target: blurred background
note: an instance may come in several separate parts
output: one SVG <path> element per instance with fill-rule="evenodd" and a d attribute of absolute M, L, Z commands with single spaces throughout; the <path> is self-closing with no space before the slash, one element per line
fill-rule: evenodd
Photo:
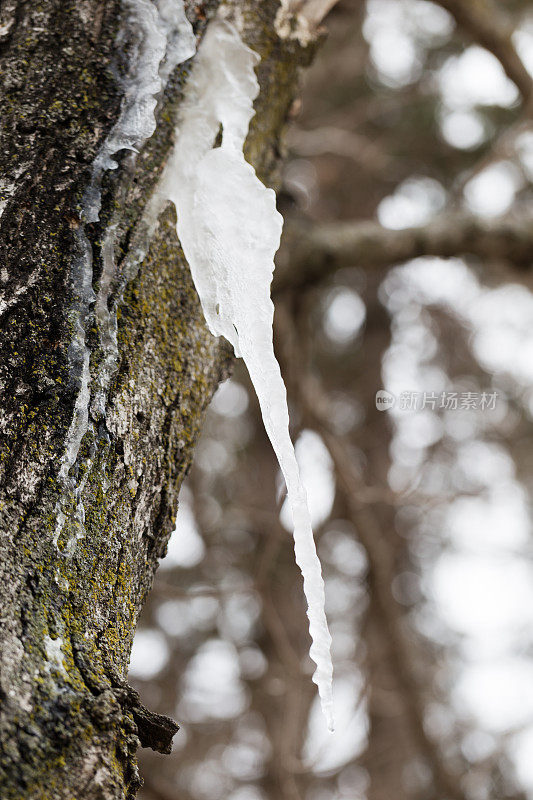
<path fill-rule="evenodd" d="M 173 716 L 181 725 L 170 757 L 141 750 L 142 800 L 523 800 L 533 797 L 533 558 L 530 504 L 533 481 L 533 325 L 531 205 L 533 169 L 532 87 L 533 9 L 530 0 L 506 0 L 490 6 L 483 0 L 340 0 L 326 19 L 327 36 L 292 111 L 279 202 L 287 223 L 273 292 L 276 306 L 276 349 L 288 387 L 293 435 L 307 490 L 326 583 L 327 612 L 333 638 L 336 733 L 328 735 L 313 683 L 302 583 L 294 559 L 284 487 L 242 363 L 215 396 L 189 478 L 182 491 L 177 526 L 145 609 L 134 643 L 129 679 L 150 709 Z M 376 408 L 377 391 L 386 390 L 385 403 Z"/>

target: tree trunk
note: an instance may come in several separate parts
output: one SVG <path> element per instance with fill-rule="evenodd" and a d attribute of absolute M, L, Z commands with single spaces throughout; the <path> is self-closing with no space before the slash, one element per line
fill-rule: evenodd
<path fill-rule="evenodd" d="M 168 205 L 155 221 L 147 216 L 147 205 L 171 147 L 175 116 L 188 72 L 188 62 L 173 71 L 158 99 L 156 130 L 137 155 L 124 149 L 115 155 L 119 167 L 102 174 L 100 220 L 88 223 L 79 210 L 95 184 L 93 162 L 119 115 L 129 72 L 140 41 L 130 14 L 133 5 L 150 5 L 150 0 L 83 0 L 70 4 L 57 0 L 5 0 L 0 9 L 0 102 L 2 108 L 0 210 L 0 376 L 3 399 L 0 415 L 0 609 L 0 783 L 4 800 L 133 798 L 139 783 L 134 754 L 139 743 L 168 752 L 175 724 L 147 711 L 124 681 L 136 620 L 174 524 L 179 486 L 186 473 L 208 401 L 231 363 L 227 345 L 209 335 L 175 231 L 175 213 Z M 264 181 L 275 182 L 279 135 L 296 84 L 299 65 L 308 60 L 310 49 L 275 34 L 276 0 L 234 0 L 244 40 L 263 57 L 257 71 L 261 87 L 246 153 Z M 218 3 L 186 4 L 198 39 Z"/>

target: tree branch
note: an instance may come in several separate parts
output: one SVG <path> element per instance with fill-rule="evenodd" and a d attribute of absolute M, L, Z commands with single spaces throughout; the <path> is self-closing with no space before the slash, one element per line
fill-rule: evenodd
<path fill-rule="evenodd" d="M 338 1 L 339 0 L 305 0 L 299 13 L 304 16 L 312 27 L 316 27 L 321 23 L 324 18 Z"/>
<path fill-rule="evenodd" d="M 295 126 L 288 132 L 287 143 L 291 151 L 295 152 L 298 156 L 311 157 L 322 155 L 327 153 L 351 159 L 356 162 L 358 166 L 368 172 L 378 172 L 391 167 L 391 156 L 378 144 L 367 137 L 357 133 L 334 126 L 325 126 L 309 130 L 300 129 Z"/>
<path fill-rule="evenodd" d="M 428 735 L 424 723 L 426 708 L 423 692 L 413 665 L 413 643 L 406 634 L 402 612 L 391 588 L 395 575 L 394 556 L 378 516 L 372 507 L 360 501 L 360 495 L 366 488 L 344 438 L 334 434 L 329 425 L 330 407 L 329 398 L 318 380 L 307 372 L 291 318 L 285 306 L 278 304 L 277 325 L 283 332 L 284 352 L 294 383 L 297 387 L 300 409 L 308 426 L 319 434 L 330 454 L 334 467 L 337 489 L 345 505 L 347 518 L 351 521 L 368 559 L 371 587 L 384 630 L 390 645 L 390 654 L 401 687 L 413 740 L 431 768 L 435 786 L 440 795 L 456 800 L 468 800 L 460 785 L 460 776 L 443 756 L 437 743 Z"/>
<path fill-rule="evenodd" d="M 513 29 L 508 20 L 490 0 L 437 0 L 437 3 L 447 10 L 454 18 L 459 28 L 469 35 L 474 41 L 491 52 L 500 62 L 507 75 L 518 88 L 526 105 L 530 103 L 533 97 L 533 80 L 517 52 L 512 40 Z"/>
<path fill-rule="evenodd" d="M 286 259 L 282 256 L 279 271 L 274 284 L 274 292 L 279 293 L 287 290 L 301 289 L 322 283 L 339 269 L 354 267 L 370 269 L 391 265 L 423 256 L 434 256 L 447 258 L 469 254 L 485 259 L 499 259 L 523 268 L 528 267 L 533 260 L 533 228 L 527 219 L 504 218 L 497 220 L 486 220 L 456 213 L 441 216 L 425 226 L 392 231 L 370 221 L 346 221 L 315 226 L 301 223 L 287 227 L 284 235 Z"/>
<path fill-rule="evenodd" d="M 333 7 L 340 0 L 285 0 L 285 3 L 282 2 L 282 6 L 284 6 L 287 13 L 295 15 L 305 19 L 311 28 L 316 28 Z"/>

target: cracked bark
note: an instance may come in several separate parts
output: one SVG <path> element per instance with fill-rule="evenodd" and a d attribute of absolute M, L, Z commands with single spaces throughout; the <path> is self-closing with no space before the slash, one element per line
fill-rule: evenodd
<path fill-rule="evenodd" d="M 0 778 L 4 800 L 66 799 L 103 800 L 134 797 L 139 782 L 134 756 L 138 743 L 168 752 L 176 724 L 147 710 L 124 680 L 136 621 L 173 526 L 180 484 L 186 473 L 209 399 L 231 364 L 227 347 L 208 333 L 175 231 L 173 209 L 164 208 L 152 232 L 142 214 L 172 145 L 173 120 L 187 76 L 188 64 L 176 69 L 158 103 L 156 131 L 136 158 L 124 151 L 118 154 L 119 168 L 103 176 L 101 221 L 81 227 L 79 203 L 90 181 L 90 167 L 105 137 L 118 118 L 121 100 L 120 75 L 126 72 L 132 41 L 116 46 L 121 7 L 119 0 L 88 0 L 70 5 L 57 0 L 11 0 L 0 7 L 0 100 L 2 107 L 0 209 L 0 384 L 3 396 L 0 411 Z M 114 271 L 109 302 L 117 302 L 119 364 L 105 397 L 105 415 L 90 405 L 89 425 L 70 473 L 71 485 L 67 493 L 58 472 L 81 383 L 81 363 L 72 357 L 73 309 L 79 300 L 73 285 L 83 233 L 90 244 L 95 292 L 102 278 L 104 244 L 109 227 L 114 226 Z M 262 179 L 275 184 L 280 131 L 296 86 L 299 67 L 308 62 L 311 49 L 277 39 L 273 22 L 279 4 L 274 0 L 235 0 L 247 42 L 263 57 L 258 72 L 261 88 L 246 152 Z M 92 303 L 84 320 L 93 383 L 105 355 Z M 218 4 L 186 5 L 198 36 Z M 58 507 L 65 511 L 65 521 L 56 544 Z M 128 272 L 136 253 L 145 253 L 136 273 Z"/>

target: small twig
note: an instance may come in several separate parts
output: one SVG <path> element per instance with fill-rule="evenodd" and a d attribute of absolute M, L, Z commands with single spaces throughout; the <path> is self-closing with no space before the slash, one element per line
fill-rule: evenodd
<path fill-rule="evenodd" d="M 308 130 L 303 130 L 295 127 L 290 130 L 287 139 L 287 146 L 299 156 L 312 157 L 328 153 L 351 159 L 366 171 L 377 172 L 388 168 L 391 162 L 390 156 L 381 149 L 377 144 L 366 137 L 356 133 L 336 127 L 329 126 Z"/>

